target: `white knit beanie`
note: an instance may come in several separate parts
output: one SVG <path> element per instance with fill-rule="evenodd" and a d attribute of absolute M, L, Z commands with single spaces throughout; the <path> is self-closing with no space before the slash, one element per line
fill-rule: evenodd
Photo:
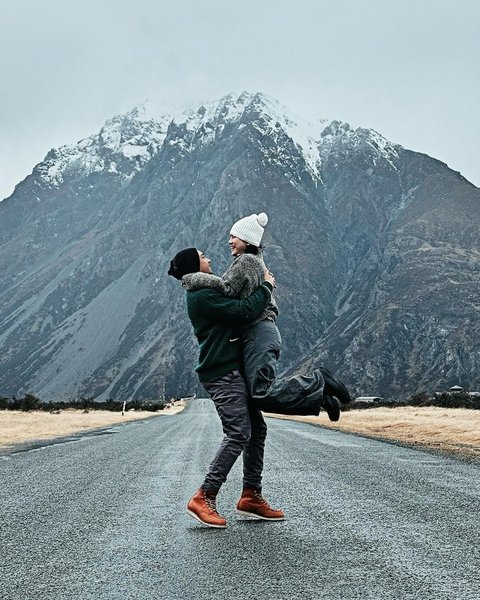
<path fill-rule="evenodd" d="M 264 227 L 268 224 L 268 217 L 265 213 L 253 214 L 243 218 L 234 223 L 229 234 L 240 239 L 254 246 L 259 247 L 261 242 L 264 231 Z"/>

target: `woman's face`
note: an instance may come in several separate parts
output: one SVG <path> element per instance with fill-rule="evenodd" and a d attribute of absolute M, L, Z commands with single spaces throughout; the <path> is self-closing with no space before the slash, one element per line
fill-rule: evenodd
<path fill-rule="evenodd" d="M 239 255 L 244 253 L 247 246 L 246 242 L 232 235 L 231 235 L 228 243 L 230 247 L 231 251 L 231 255 L 235 257 Z"/>

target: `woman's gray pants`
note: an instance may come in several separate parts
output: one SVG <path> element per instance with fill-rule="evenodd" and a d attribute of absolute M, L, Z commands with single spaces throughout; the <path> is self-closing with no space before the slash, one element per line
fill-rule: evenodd
<path fill-rule="evenodd" d="M 318 415 L 323 404 L 324 379 L 321 371 L 315 370 L 311 376 L 298 375 L 288 378 L 276 379 L 276 372 L 277 363 L 281 349 L 281 339 L 279 331 L 275 323 L 269 320 L 263 320 L 250 327 L 243 335 L 243 351 L 245 378 L 249 393 L 255 406 L 262 411 L 290 415 Z"/>
<path fill-rule="evenodd" d="M 245 381 L 239 371 L 237 370 L 211 381 L 201 383 L 210 396 L 214 404 L 222 424 L 224 437 L 201 487 L 206 490 L 218 490 L 225 481 L 238 456 L 243 452 L 243 486 L 251 488 L 261 488 L 265 441 L 267 429 L 262 413 L 249 402 Z"/>

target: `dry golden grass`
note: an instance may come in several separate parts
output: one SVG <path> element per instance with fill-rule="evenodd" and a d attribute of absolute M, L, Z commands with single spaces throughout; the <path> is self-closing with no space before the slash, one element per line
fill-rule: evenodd
<path fill-rule="evenodd" d="M 40 439 L 48 439 L 60 437 L 81 431 L 99 428 L 135 420 L 149 418 L 162 415 L 172 415 L 184 408 L 184 403 L 180 402 L 174 406 L 155 413 L 144 411 L 127 411 L 123 417 L 121 412 L 103 411 L 91 411 L 87 413 L 83 411 L 74 409 L 61 410 L 58 414 L 41 411 L 35 411 L 29 412 L 4 410 L 0 410 L 0 447 L 7 447 L 17 443 Z"/>
<path fill-rule="evenodd" d="M 406 407 L 384 408 L 375 408 L 354 410 L 342 413 L 339 421 L 335 423 L 329 421 L 327 415 L 323 412 L 317 417 L 288 417 L 277 415 L 270 415 L 275 417 L 313 423 L 330 428 L 365 435 L 369 437 L 387 439 L 424 447 L 460 455 L 480 458 L 480 411 L 465 409 L 447 409 L 436 407 Z"/>
<path fill-rule="evenodd" d="M 279 418 L 313 423 L 330 428 L 364 435 L 376 438 L 387 439 L 466 456 L 480 458 L 480 411 L 464 409 L 446 409 L 435 407 L 398 407 L 394 408 L 376 408 L 343 412 L 338 423 L 330 422 L 325 412 L 316 417 L 288 417 L 280 415 L 269 415 Z M 85 413 L 79 410 L 69 409 L 56 414 L 40 411 L 31 412 L 13 411 L 0 411 L 0 448 L 18 443 L 38 439 L 49 439 L 63 436 L 80 431 L 104 427 L 133 420 L 173 414 L 183 409 L 184 403 L 157 413 L 141 412 L 127 412 L 124 417 L 119 413 L 107 411 L 92 411 Z"/>

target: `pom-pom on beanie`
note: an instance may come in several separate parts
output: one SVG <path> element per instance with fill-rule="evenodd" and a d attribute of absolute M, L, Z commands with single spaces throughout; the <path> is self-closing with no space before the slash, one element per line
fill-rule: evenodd
<path fill-rule="evenodd" d="M 240 239 L 254 246 L 259 247 L 261 242 L 264 231 L 264 227 L 268 224 L 268 217 L 265 212 L 259 214 L 255 214 L 245 217 L 234 223 L 229 234 Z"/>
<path fill-rule="evenodd" d="M 200 261 L 198 252 L 196 248 L 187 248 L 177 253 L 170 263 L 170 267 L 168 271 L 168 274 L 180 280 L 186 274 L 198 272 L 200 269 Z"/>

